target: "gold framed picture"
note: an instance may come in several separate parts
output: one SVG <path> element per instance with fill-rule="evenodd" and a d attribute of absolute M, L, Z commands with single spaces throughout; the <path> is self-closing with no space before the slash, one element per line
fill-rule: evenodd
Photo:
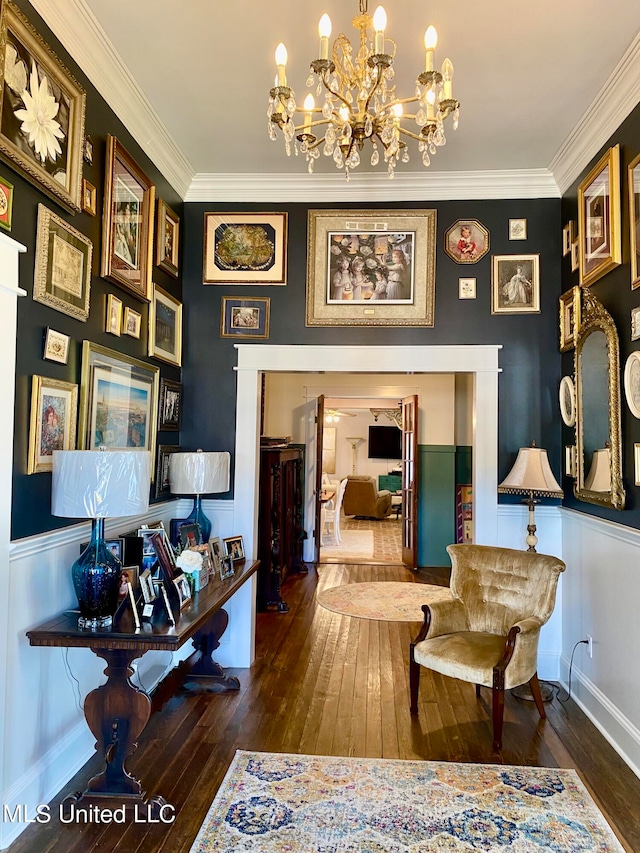
<path fill-rule="evenodd" d="M 39 473 L 52 470 L 53 452 L 57 450 L 75 450 L 76 443 L 78 388 L 76 384 L 34 375 L 32 381 L 30 428 L 27 474 Z"/>
<path fill-rule="evenodd" d="M 180 221 L 178 216 L 162 199 L 158 198 L 157 213 L 156 258 L 156 265 L 175 277 L 179 275 L 179 227 Z"/>
<path fill-rule="evenodd" d="M 141 330 L 142 314 L 127 306 L 124 309 L 122 328 L 123 334 L 139 339 L 140 338 Z"/>
<path fill-rule="evenodd" d="M 155 187 L 114 136 L 107 135 L 107 146 L 103 222 L 101 275 L 143 300 L 150 301 L 152 293 L 153 214 L 155 195 Z"/>
<path fill-rule="evenodd" d="M 477 220 L 473 219 L 457 220 L 446 232 L 444 248 L 447 255 L 458 264 L 477 263 L 489 250 L 489 231 Z M 516 220 L 521 223 L 526 220 Z"/>
<path fill-rule="evenodd" d="M 476 299 L 476 278 L 459 278 L 459 299 Z"/>
<path fill-rule="evenodd" d="M 569 478 L 576 479 L 577 473 L 577 458 L 576 445 L 565 445 L 565 475 Z"/>
<path fill-rule="evenodd" d="M 117 297 L 112 294 L 108 294 L 106 300 L 106 310 L 105 331 L 116 336 L 121 336 L 123 305 L 122 301 Z"/>
<path fill-rule="evenodd" d="M 270 297 L 257 297 L 250 299 L 239 297 L 222 297 L 221 324 L 221 337 L 242 338 L 255 338 L 268 339 L 269 335 L 270 305 Z"/>
<path fill-rule="evenodd" d="M 509 219 L 509 241 L 518 240 L 527 240 L 527 218 L 520 218 L 518 219 Z"/>
<path fill-rule="evenodd" d="M 148 355 L 178 366 L 181 366 L 182 338 L 182 304 L 175 298 L 158 286 L 154 284 L 153 297 L 149 312 L 149 328 Z"/>
<path fill-rule="evenodd" d="M 82 183 L 82 211 L 92 216 L 96 216 L 96 188 L 89 182 L 83 178 Z"/>
<path fill-rule="evenodd" d="M 618 145 L 607 150 L 578 187 L 578 223 L 580 286 L 589 286 L 621 263 L 620 190 L 620 149 Z"/>
<path fill-rule="evenodd" d="M 203 282 L 207 284 L 248 284 L 285 285 L 287 268 L 287 232 L 288 214 L 283 212 L 239 213 L 220 213 L 206 212 L 204 216 L 204 259 Z"/>
<path fill-rule="evenodd" d="M 436 249 L 436 211 L 427 209 L 411 210 L 311 210 L 308 214 L 306 326 L 356 325 L 413 326 L 434 326 L 435 261 Z"/>
<path fill-rule="evenodd" d="M 564 352 L 574 347 L 580 327 L 581 319 L 581 288 L 575 285 L 574 287 L 562 294 L 559 299 L 560 352 Z"/>
<path fill-rule="evenodd" d="M 631 285 L 632 289 L 640 288 L 640 154 L 632 160 L 628 167 L 629 216 L 630 234 Z"/>
<path fill-rule="evenodd" d="M 577 237 L 571 244 L 571 271 L 574 272 L 579 269 L 579 247 L 580 243 Z"/>
<path fill-rule="evenodd" d="M 540 313 L 539 255 L 505 255 L 492 257 L 492 314 L 507 314 Z"/>

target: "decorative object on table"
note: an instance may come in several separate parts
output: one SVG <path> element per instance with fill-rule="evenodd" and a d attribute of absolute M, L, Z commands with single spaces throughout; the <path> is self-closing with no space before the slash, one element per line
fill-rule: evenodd
<path fill-rule="evenodd" d="M 93 165 L 93 142 L 91 136 L 86 135 L 83 141 L 82 156 L 84 161 L 89 165 Z"/>
<path fill-rule="evenodd" d="M 567 445 L 565 448 L 565 475 L 572 479 L 576 479 L 577 461 L 577 453 L 575 445 Z"/>
<path fill-rule="evenodd" d="M 245 560 L 245 556 L 243 540 L 243 536 L 234 536 L 223 538 L 223 544 L 226 556 L 230 556 L 234 563 Z"/>
<path fill-rule="evenodd" d="M 580 243 L 578 239 L 575 239 L 571 245 L 571 271 L 574 272 L 579 269 L 579 249 Z"/>
<path fill-rule="evenodd" d="M 12 223 L 12 214 L 14 189 L 13 184 L 9 183 L 6 179 L 0 176 L 0 227 L 7 231 L 11 231 Z"/>
<path fill-rule="evenodd" d="M 89 314 L 89 306 L 93 244 L 89 239 L 43 205 L 39 203 L 35 258 L 33 299 L 81 321 L 86 321 Z"/>
<path fill-rule="evenodd" d="M 445 233 L 444 250 L 451 259 L 460 264 L 477 263 L 489 250 L 490 241 L 488 230 L 478 221 L 473 219 L 457 220 Z"/>
<path fill-rule="evenodd" d="M 46 327 L 43 342 L 43 359 L 46 360 L 66 365 L 68 361 L 70 341 L 70 336 L 55 330 L 50 327 Z"/>
<path fill-rule="evenodd" d="M 563 498 L 563 492 L 553 475 L 548 460 L 546 450 L 538 448 L 533 441 L 530 447 L 520 448 L 515 462 L 510 472 L 498 487 L 498 492 L 502 494 L 522 494 L 526 495 L 522 502 L 527 504 L 529 513 L 528 533 L 526 540 L 528 551 L 535 551 L 537 542 L 535 519 L 535 505 L 543 497 Z"/>
<path fill-rule="evenodd" d="M 141 329 L 142 315 L 138 312 L 128 306 L 125 305 L 123 317 L 122 330 L 123 334 L 139 339 L 140 337 Z"/>
<path fill-rule="evenodd" d="M 269 339 L 270 304 L 270 298 L 253 297 L 255 298 L 229 297 L 224 296 L 222 300 L 221 317 L 221 337 L 240 338 L 248 339 L 252 338 Z"/>
<path fill-rule="evenodd" d="M 182 340 L 182 303 L 154 283 L 153 288 L 153 296 L 149 311 L 149 322 L 148 355 L 177 366 L 181 366 Z"/>
<path fill-rule="evenodd" d="M 636 418 L 640 418 L 640 351 L 633 351 L 629 355 L 625 364 L 624 375 L 624 386 L 625 394 L 628 406 L 632 414 Z"/>
<path fill-rule="evenodd" d="M 201 553 L 186 548 L 177 556 L 176 563 L 177 568 L 186 576 L 192 594 L 199 590 L 199 580 L 203 567 L 203 558 Z M 205 583 L 208 582 L 208 567 L 205 573 L 206 577 Z"/>
<path fill-rule="evenodd" d="M 153 581 L 151 572 L 149 568 L 143 570 L 139 577 L 143 598 L 145 604 L 151 604 L 157 599 L 157 591 Z"/>
<path fill-rule="evenodd" d="M 132 293 L 142 300 L 150 301 L 152 294 L 153 213 L 154 209 L 155 187 L 114 136 L 107 134 L 107 150 L 103 221 L 101 275 Z"/>
<path fill-rule="evenodd" d="M 156 265 L 175 277 L 179 275 L 179 228 L 180 220 L 178 216 L 162 199 L 158 198 L 157 211 L 156 258 Z"/>
<path fill-rule="evenodd" d="M 631 285 L 632 289 L 640 287 L 640 154 L 632 160 L 628 167 L 628 186 L 630 241 L 631 279 Z"/>
<path fill-rule="evenodd" d="M 83 342 L 80 398 L 80 420 L 78 444 L 81 449 L 94 449 L 103 445 L 110 449 L 121 449 L 150 450 L 152 455 L 152 467 L 155 456 L 158 397 L 159 368 L 86 340 Z"/>
<path fill-rule="evenodd" d="M 427 209 L 387 210 L 321 210 L 309 209 L 308 214 L 306 326 L 361 325 L 434 326 L 435 263 L 436 251 L 436 211 Z"/>
<path fill-rule="evenodd" d="M 148 510 L 151 463 L 151 456 L 149 452 L 113 451 L 98 450 L 94 451 L 63 451 L 54 453 L 52 485 L 52 515 L 73 518 L 92 518 L 92 535 L 88 547 L 72 565 L 72 577 L 80 608 L 79 628 L 102 629 L 109 627 L 117 607 L 121 575 L 121 563 L 107 547 L 104 538 L 104 517 L 118 517 L 141 514 Z"/>
<path fill-rule="evenodd" d="M 220 580 L 224 581 L 228 578 L 234 576 L 235 572 L 234 560 L 231 555 L 221 556 L 219 567 L 219 572 Z"/>
<path fill-rule="evenodd" d="M 566 256 L 570 254 L 572 244 L 576 238 L 575 221 L 569 221 L 563 228 L 562 244 L 563 248 L 563 256 Z"/>
<path fill-rule="evenodd" d="M 96 216 L 96 190 L 95 186 L 83 178 L 82 183 L 82 211 L 92 216 Z"/>
<path fill-rule="evenodd" d="M 122 563 L 123 540 L 120 538 L 105 540 L 105 544 L 108 550 Z M 81 551 L 85 549 L 88 543 L 84 543 L 81 547 Z"/>
<path fill-rule="evenodd" d="M 110 293 L 106 299 L 106 309 L 105 332 L 121 337 L 122 321 L 123 305 L 122 301 L 114 295 Z"/>
<path fill-rule="evenodd" d="M 620 149 L 617 145 L 607 150 L 578 187 L 578 224 L 580 285 L 588 287 L 622 262 L 620 221 L 621 213 L 620 188 Z"/>
<path fill-rule="evenodd" d="M 459 278 L 459 299 L 476 299 L 476 278 Z"/>
<path fill-rule="evenodd" d="M 136 565 L 130 566 L 122 566 L 120 587 L 119 592 L 119 597 L 123 597 L 126 593 L 125 585 L 129 584 L 135 594 L 140 588 L 140 567 Z M 107 548 L 111 544 L 107 541 Z M 119 558 L 121 563 L 123 559 Z"/>
<path fill-rule="evenodd" d="M 181 549 L 199 545 L 203 543 L 203 537 L 201 528 L 198 523 L 187 523 L 183 521 L 178 526 L 179 540 Z"/>
<path fill-rule="evenodd" d="M 180 610 L 184 609 L 191 602 L 191 589 L 187 578 L 183 573 L 173 579 L 173 585 L 179 596 L 179 606 Z"/>
<path fill-rule="evenodd" d="M 55 450 L 75 450 L 76 440 L 78 388 L 76 384 L 37 375 L 34 375 L 32 381 L 30 428 L 27 474 L 39 473 L 52 470 L 52 455 Z"/>
<path fill-rule="evenodd" d="M 562 419 L 566 426 L 571 427 L 575 426 L 576 412 L 575 385 L 571 376 L 563 376 L 560 382 L 559 389 L 559 402 Z"/>
<path fill-rule="evenodd" d="M 563 352 L 573 348 L 580 328 L 581 318 L 581 289 L 577 285 L 559 296 L 560 351 Z"/>
<path fill-rule="evenodd" d="M 276 140 L 278 128 L 282 131 L 287 155 L 293 150 L 304 154 L 310 174 L 320 153 L 332 158 L 337 168 L 344 169 L 346 178 L 361 163 L 361 154 L 375 168 L 383 157 L 389 178 L 393 178 L 398 161 L 409 162 L 409 139 L 415 140 L 425 168 L 439 147 L 445 145 L 444 123 L 450 116 L 452 129 L 457 129 L 460 104 L 452 95 L 453 63 L 446 57 L 440 73 L 434 69 L 434 55 L 438 39 L 436 30 L 431 24 L 424 33 L 425 71 L 419 68 L 414 90 L 398 96 L 394 80 L 395 40 L 385 37 L 387 17 L 383 6 L 378 6 L 373 16 L 368 15 L 368 0 L 359 0 L 360 14 L 351 20 L 358 33 L 358 45 L 353 46 L 341 31 L 330 49 L 331 20 L 325 13 L 319 21 L 320 48 L 318 57 L 312 61 L 308 84 L 324 95 L 324 103 L 316 106 L 312 93 L 307 94 L 302 108 L 296 105 L 293 90 L 288 86 L 286 76 L 287 49 L 283 43 L 278 44 L 275 53 L 277 72 L 275 84 L 271 89 L 268 110 L 270 139 Z M 305 119 L 296 126 L 294 118 L 296 111 Z M 411 110 L 403 117 L 403 112 L 409 105 Z"/>
<path fill-rule="evenodd" d="M 180 427 L 180 419 L 182 406 L 181 402 L 182 398 L 182 388 L 181 383 L 162 378 L 160 384 L 159 418 L 158 429 L 168 431 L 178 431 Z"/>
<path fill-rule="evenodd" d="M 195 495 L 194 504 L 191 514 L 183 522 L 187 524 L 195 523 L 200 526 L 203 541 L 208 542 L 211 531 L 211 523 L 202 510 L 201 497 L 204 494 L 223 493 L 229 491 L 230 479 L 230 454 L 226 452 L 204 452 L 200 449 L 196 452 L 181 452 L 172 454 L 170 464 L 170 489 L 173 494 Z"/>
<path fill-rule="evenodd" d="M 631 309 L 631 339 L 632 341 L 640 339 L 640 305 L 638 307 Z"/>
<path fill-rule="evenodd" d="M 199 591 L 208 584 L 210 578 L 213 574 L 213 567 L 210 543 L 204 543 L 199 545 L 191 546 L 186 550 L 197 553 L 202 557 L 202 564 L 199 573 L 195 575 L 194 579 L 195 583 L 195 592 Z"/>
<path fill-rule="evenodd" d="M 169 469 L 170 457 L 173 453 L 180 452 L 180 447 L 175 445 L 167 445 L 163 444 L 158 446 L 156 465 L 155 490 L 155 495 L 156 499 L 168 498 L 171 494 L 170 487 Z"/>
<path fill-rule="evenodd" d="M 533 255 L 505 255 L 492 257 L 492 314 L 511 314 L 540 313 L 539 254 Z"/>
<path fill-rule="evenodd" d="M 239 213 L 211 213 L 204 213 L 204 259 L 203 282 L 207 284 L 242 284 L 285 285 L 287 268 L 287 234 L 288 214 L 283 212 Z"/>
<path fill-rule="evenodd" d="M 212 537 L 209 541 L 210 546 L 214 572 L 219 572 L 221 569 L 221 561 L 224 556 L 221 539 L 218 537 Z"/>
<path fill-rule="evenodd" d="M 85 115 L 85 92 L 14 4 L 4 0 L 0 11 L 0 42 L 3 46 L 1 71 L 3 108 L 0 118 L 0 154 L 13 168 L 64 207 L 72 212 L 80 212 L 81 206 L 82 151 Z"/>
<path fill-rule="evenodd" d="M 517 218 L 515 219 L 509 219 L 509 241 L 520 240 L 527 240 L 527 218 Z"/>

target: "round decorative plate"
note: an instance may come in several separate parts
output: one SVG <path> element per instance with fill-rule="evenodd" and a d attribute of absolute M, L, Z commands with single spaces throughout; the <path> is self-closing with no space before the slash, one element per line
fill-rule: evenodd
<path fill-rule="evenodd" d="M 560 382 L 559 391 L 559 400 L 561 415 L 566 426 L 571 427 L 575 426 L 576 412 L 576 407 L 575 390 L 573 380 L 570 376 L 564 376 Z"/>
<path fill-rule="evenodd" d="M 624 386 L 627 403 L 631 412 L 635 417 L 640 419 L 640 351 L 634 351 L 629 356 L 625 364 L 624 377 Z"/>

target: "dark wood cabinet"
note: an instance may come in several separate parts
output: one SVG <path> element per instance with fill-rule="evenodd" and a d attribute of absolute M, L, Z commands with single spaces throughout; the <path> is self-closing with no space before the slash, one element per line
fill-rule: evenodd
<path fill-rule="evenodd" d="M 260 450 L 259 527 L 258 536 L 258 555 L 260 562 L 258 573 L 258 607 L 262 610 L 274 608 L 285 612 L 288 608 L 281 594 L 281 586 L 290 572 L 305 571 L 302 555 L 304 534 L 302 519 L 303 507 L 302 476 L 304 450 L 294 447 L 279 448 L 265 447 Z"/>

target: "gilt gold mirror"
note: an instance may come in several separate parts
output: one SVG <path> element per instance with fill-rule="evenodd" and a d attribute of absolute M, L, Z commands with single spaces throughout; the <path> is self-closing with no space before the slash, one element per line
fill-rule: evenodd
<path fill-rule="evenodd" d="M 617 509 L 624 509 L 625 495 L 622 481 L 619 343 L 616 327 L 610 315 L 588 288 L 584 288 L 582 324 L 577 337 L 574 360 L 576 395 L 576 432 L 577 460 L 574 495 L 581 500 Z"/>

